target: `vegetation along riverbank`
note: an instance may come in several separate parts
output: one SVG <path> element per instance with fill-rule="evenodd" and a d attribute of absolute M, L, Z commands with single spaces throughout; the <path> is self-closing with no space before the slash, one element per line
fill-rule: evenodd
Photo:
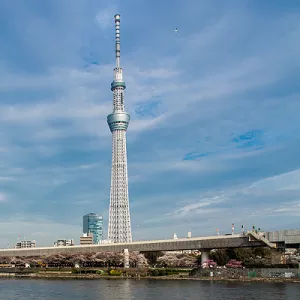
<path fill-rule="evenodd" d="M 163 252 L 159 251 L 142 253 L 134 252 L 129 252 L 129 262 L 130 268 L 124 268 L 124 254 L 115 252 L 81 253 L 61 253 L 53 255 L 36 257 L 0 257 L 0 278 L 23 278 L 76 279 L 127 279 L 180 280 L 212 280 L 241 281 L 279 281 L 298 282 L 300 277 L 299 262 L 299 249 L 291 256 L 278 251 L 273 252 L 266 248 L 241 248 L 237 249 L 210 250 L 209 260 L 202 261 L 200 252 Z"/>
<path fill-rule="evenodd" d="M 108 280 L 123 279 L 144 280 L 142 279 L 157 280 L 184 280 L 221 281 L 260 282 L 295 282 L 300 283 L 299 269 L 290 268 L 288 269 L 281 268 L 248 269 L 244 268 L 239 270 L 219 269 L 207 269 L 199 268 L 189 269 L 147 268 L 132 268 L 128 269 L 120 268 L 97 269 L 89 268 L 80 269 L 52 268 L 39 269 L 35 268 L 20 269 L 16 268 L 0 269 L 0 278 L 12 278 L 19 279 L 21 278 L 36 279 L 104 279 Z"/>

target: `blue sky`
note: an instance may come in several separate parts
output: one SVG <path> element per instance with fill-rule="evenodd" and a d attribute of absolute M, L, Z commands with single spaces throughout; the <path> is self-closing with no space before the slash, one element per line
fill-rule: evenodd
<path fill-rule="evenodd" d="M 215 234 L 217 227 L 221 233 L 230 232 L 233 221 L 239 231 L 242 223 L 248 229 L 253 223 L 267 230 L 298 227 L 300 212 L 300 141 L 299 137 L 300 87 L 299 81 L 300 71 L 300 6 L 298 1 L 238 1 L 198 0 L 164 2 L 160 1 L 100 1 L 16 0 L 0 2 L 0 127 L 0 248 L 15 244 L 18 237 L 37 240 L 37 245 L 50 245 L 58 238 L 74 238 L 78 241 L 82 228 L 82 216 L 88 212 L 104 213 L 106 234 L 108 214 L 111 152 L 111 135 L 105 117 L 112 111 L 112 95 L 110 89 L 114 64 L 114 13 L 121 13 L 121 62 L 127 87 L 125 96 L 126 108 L 131 115 L 127 138 L 128 145 L 129 185 L 133 238 L 140 240 L 172 237 L 174 232 L 183 237 L 190 228 L 194 236 Z"/>

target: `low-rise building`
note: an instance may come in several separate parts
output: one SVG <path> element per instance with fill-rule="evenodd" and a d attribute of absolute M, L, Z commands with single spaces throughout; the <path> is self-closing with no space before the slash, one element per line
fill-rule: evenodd
<path fill-rule="evenodd" d="M 54 243 L 54 247 L 69 246 L 74 246 L 74 240 L 72 239 L 60 239 L 55 242 Z"/>
<path fill-rule="evenodd" d="M 101 239 L 100 244 L 108 244 L 112 243 L 112 241 L 107 239 L 108 240 L 102 240 Z"/>
<path fill-rule="evenodd" d="M 91 233 L 83 233 L 83 234 L 80 238 L 80 245 L 89 245 L 93 244 L 93 234 Z"/>
<path fill-rule="evenodd" d="M 23 241 L 17 242 L 16 246 L 14 247 L 18 249 L 21 248 L 32 248 L 36 247 L 36 241 L 34 240 L 30 241 Z"/>

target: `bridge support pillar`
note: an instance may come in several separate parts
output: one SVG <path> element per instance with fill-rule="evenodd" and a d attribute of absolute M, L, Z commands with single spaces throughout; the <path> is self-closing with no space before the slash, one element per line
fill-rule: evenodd
<path fill-rule="evenodd" d="M 209 258 L 209 254 L 210 250 L 208 249 L 202 249 L 201 252 L 201 264 L 204 268 L 206 265 L 207 261 Z"/>
<path fill-rule="evenodd" d="M 124 268 L 129 268 L 130 264 L 129 266 L 129 251 L 128 249 L 124 249 Z"/>

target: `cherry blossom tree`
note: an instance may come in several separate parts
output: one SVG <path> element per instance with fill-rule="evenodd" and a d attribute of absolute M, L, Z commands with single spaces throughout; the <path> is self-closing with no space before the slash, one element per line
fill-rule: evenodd
<path fill-rule="evenodd" d="M 167 252 L 162 256 L 157 259 L 157 262 L 159 266 L 166 267 L 190 267 L 195 265 L 197 260 L 197 258 L 194 254 L 186 253 L 177 253 Z"/>
<path fill-rule="evenodd" d="M 74 253 L 66 252 L 40 257 L 0 257 L 0 263 L 13 263 L 17 265 L 24 265 L 27 263 L 34 265 L 45 265 L 53 267 L 72 267 L 76 264 L 85 267 L 123 267 L 124 263 L 124 254 L 119 252 L 107 252 L 85 253 Z M 131 267 L 148 267 L 148 262 L 144 255 L 138 252 L 129 252 L 129 261 Z"/>

